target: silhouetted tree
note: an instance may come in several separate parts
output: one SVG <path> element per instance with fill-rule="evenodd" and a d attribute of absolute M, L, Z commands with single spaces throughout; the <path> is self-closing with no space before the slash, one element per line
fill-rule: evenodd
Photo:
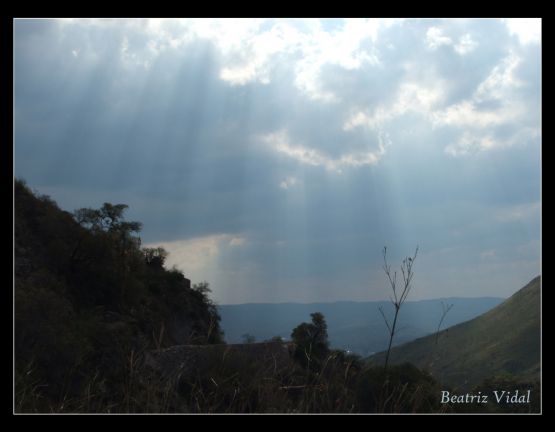
<path fill-rule="evenodd" d="M 125 204 L 118 204 L 104 203 L 100 209 L 82 208 L 75 211 L 74 214 L 75 220 L 81 225 L 94 231 L 102 230 L 108 232 L 140 232 L 142 224 L 140 222 L 132 221 L 125 221 L 123 215 L 128 206 Z"/>
<path fill-rule="evenodd" d="M 129 295 L 129 275 L 136 267 L 138 258 L 140 254 L 140 238 L 134 235 L 141 230 L 142 223 L 134 221 L 125 221 L 124 216 L 125 210 L 129 207 L 125 204 L 118 204 L 104 203 L 100 209 L 82 208 L 75 211 L 73 215 L 75 219 L 80 225 L 96 235 L 99 242 L 104 241 L 106 245 L 103 249 L 110 248 L 111 259 L 114 265 L 113 285 L 119 286 L 116 302 L 120 304 L 125 301 L 125 297 Z M 78 241 L 74 254 L 80 248 L 81 244 Z"/>
<path fill-rule="evenodd" d="M 163 268 L 166 259 L 168 255 L 168 253 L 165 249 L 161 247 L 155 248 L 143 248 L 142 251 L 144 255 L 146 264 L 154 268 L 159 268 L 159 269 Z"/>
<path fill-rule="evenodd" d="M 203 321 L 208 322 L 208 328 L 205 335 L 202 335 L 204 339 L 201 339 L 203 343 L 223 343 L 223 332 L 220 328 L 219 324 L 221 320 L 217 307 L 209 296 L 211 290 L 208 282 L 204 281 L 192 286 L 193 292 L 200 297 L 201 302 L 206 305 L 207 318 Z"/>
<path fill-rule="evenodd" d="M 327 325 L 323 314 L 319 312 L 311 313 L 312 323 L 302 323 L 293 330 L 291 336 L 292 340 L 295 344 L 295 357 L 309 368 L 317 368 L 329 352 L 329 345 L 327 329 Z"/>

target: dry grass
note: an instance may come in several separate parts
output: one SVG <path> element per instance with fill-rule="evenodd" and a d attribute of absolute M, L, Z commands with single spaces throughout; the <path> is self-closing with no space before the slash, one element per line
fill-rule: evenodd
<path fill-rule="evenodd" d="M 349 357 L 340 352 L 332 351 L 323 361 L 319 371 L 307 370 L 292 360 L 288 346 L 279 344 L 252 344 L 241 346 L 220 345 L 175 347 L 158 352 L 130 351 L 125 361 L 125 374 L 116 382 L 111 382 L 98 369 L 89 375 L 77 393 L 68 386 L 62 396 L 54 397 L 45 392 L 46 385 L 29 380 L 16 382 L 16 412 L 97 413 L 345 413 L 368 412 L 422 412 L 439 411 L 439 406 L 430 405 L 430 386 L 409 382 L 412 378 L 383 379 L 383 369 L 367 371 L 358 359 Z M 376 399 L 376 403 L 364 403 Z"/>

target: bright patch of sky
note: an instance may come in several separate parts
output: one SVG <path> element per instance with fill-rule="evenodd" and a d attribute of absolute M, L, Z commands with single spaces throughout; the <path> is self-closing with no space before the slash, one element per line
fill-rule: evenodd
<path fill-rule="evenodd" d="M 182 269 L 194 282 L 208 280 L 218 303 L 301 301 L 369 300 L 387 298 L 386 283 L 381 266 L 381 249 L 387 245 L 394 263 L 420 246 L 412 298 L 491 295 L 507 296 L 540 273 L 541 141 L 541 19 L 98 19 L 16 20 L 14 25 L 15 173 L 40 192 L 49 194 L 66 210 L 112 202 L 130 204 L 129 217 L 144 222 L 143 240 L 146 245 L 163 245 L 170 253 L 168 263 Z"/>

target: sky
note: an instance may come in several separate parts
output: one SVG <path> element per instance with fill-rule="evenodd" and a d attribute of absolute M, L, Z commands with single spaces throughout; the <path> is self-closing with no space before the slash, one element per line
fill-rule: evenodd
<path fill-rule="evenodd" d="M 14 170 L 34 191 L 51 196 L 64 210 L 100 206 L 105 202 L 129 204 L 128 219 L 141 221 L 143 246 L 162 246 L 170 252 L 166 266 L 180 269 L 193 283 L 208 281 L 216 303 L 361 301 L 388 299 L 389 289 L 382 267 L 384 245 L 393 269 L 419 245 L 410 300 L 444 297 L 509 296 L 541 272 L 541 20 L 533 19 L 67 19 L 14 20 Z"/>

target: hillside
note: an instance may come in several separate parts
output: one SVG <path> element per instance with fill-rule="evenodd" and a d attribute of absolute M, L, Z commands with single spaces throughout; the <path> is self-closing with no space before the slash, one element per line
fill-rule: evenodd
<path fill-rule="evenodd" d="M 280 336 L 285 339 L 290 339 L 291 329 L 300 322 L 307 319 L 311 312 L 319 311 L 325 315 L 328 325 L 328 332 L 331 346 L 365 356 L 384 350 L 387 346 L 388 340 L 387 330 L 378 308 L 382 307 L 387 314 L 393 315 L 392 305 L 388 300 L 374 302 L 356 302 L 310 303 L 306 304 L 296 303 L 220 305 L 218 309 L 222 319 L 221 324 L 228 343 L 238 343 L 243 341 L 242 336 L 247 333 L 255 337 L 257 341 L 267 340 L 274 336 Z M 469 320 L 489 310 L 502 302 L 502 298 L 485 297 L 481 298 L 454 298 L 413 301 L 406 302 L 399 324 L 401 329 L 395 342 L 400 344 L 435 332 L 442 313 L 441 302 L 454 305 L 447 315 L 441 328 L 445 328 Z"/>
<path fill-rule="evenodd" d="M 47 196 L 37 196 L 20 181 L 15 181 L 14 188 L 15 213 L 14 292 L 15 405 L 18 412 L 83 411 L 130 411 L 136 406 L 144 407 L 142 390 L 131 404 L 129 372 L 135 368 L 139 352 L 182 344 L 213 344 L 223 342 L 217 310 L 208 297 L 208 284 L 193 285 L 180 271 L 164 269 L 165 250 L 141 248 L 138 234 L 142 224 L 125 220 L 123 214 L 127 206 L 105 203 L 101 210 L 81 209 L 73 214 L 63 211 Z"/>
<path fill-rule="evenodd" d="M 540 364 L 540 290 L 541 279 L 539 275 L 504 302 L 488 312 L 472 320 L 448 328 L 440 332 L 437 342 L 435 335 L 427 336 L 394 348 L 391 352 L 391 363 L 410 362 L 421 368 L 429 370 L 435 378 L 442 382 L 463 388 L 467 388 L 477 384 L 484 379 L 498 374 L 507 373 L 517 375 L 523 380 L 534 380 L 539 378 Z M 384 360 L 385 352 L 370 357 L 372 363 L 381 364 Z"/>

